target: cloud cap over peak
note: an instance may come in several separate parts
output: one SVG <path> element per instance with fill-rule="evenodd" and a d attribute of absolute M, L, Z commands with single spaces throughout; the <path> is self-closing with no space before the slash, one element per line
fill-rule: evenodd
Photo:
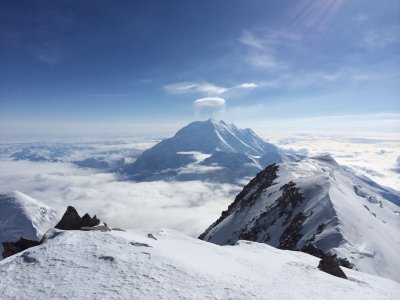
<path fill-rule="evenodd" d="M 194 105 L 197 117 L 202 117 L 200 118 L 209 117 L 215 117 L 220 114 L 224 113 L 226 105 L 226 101 L 224 98 L 218 97 L 205 97 L 207 98 L 203 98 L 197 99 L 193 101 L 193 105 Z"/>
<path fill-rule="evenodd" d="M 226 103 L 225 99 L 220 97 L 208 97 L 204 98 L 197 99 L 192 103 L 197 107 L 221 107 L 225 105 Z"/>

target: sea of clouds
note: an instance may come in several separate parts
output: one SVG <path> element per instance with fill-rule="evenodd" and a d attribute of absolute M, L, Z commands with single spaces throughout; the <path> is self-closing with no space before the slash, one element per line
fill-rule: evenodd
<path fill-rule="evenodd" d="M 263 132 L 259 134 L 281 148 L 289 152 L 296 152 L 304 155 L 311 156 L 322 154 L 331 154 L 339 164 L 344 165 L 351 168 L 356 174 L 369 177 L 381 185 L 387 186 L 400 191 L 400 135 L 392 133 L 364 133 L 366 132 L 344 134 L 326 133 L 296 133 L 290 132 L 275 134 Z"/>
<path fill-rule="evenodd" d="M 242 186 L 227 184 L 210 183 L 199 181 L 176 182 L 158 181 L 137 183 L 127 180 L 110 168 L 93 168 L 83 167 L 79 162 L 95 157 L 102 160 L 116 162 L 133 161 L 145 150 L 161 139 L 153 138 L 110 139 L 87 142 L 80 141 L 29 143 L 0 143 L 0 192 L 20 191 L 49 205 L 57 210 L 61 216 L 67 205 L 73 205 L 82 213 L 88 212 L 96 215 L 112 227 L 129 228 L 143 228 L 162 227 L 175 229 L 196 237 L 213 223 L 234 199 L 235 195 L 241 190 Z M 331 154 L 338 162 L 351 168 L 358 174 L 367 176 L 381 184 L 398 190 L 400 186 L 400 153 L 399 149 L 400 141 L 396 136 L 377 137 L 308 134 L 260 134 L 287 151 L 293 151 L 310 156 L 326 153 Z M 33 157 L 39 157 L 38 161 L 31 161 Z M 31 155 L 32 151 L 39 156 Z M 26 159 L 25 151 L 29 154 Z"/>
<path fill-rule="evenodd" d="M 220 213 L 233 201 L 235 195 L 242 188 L 236 185 L 211 183 L 199 181 L 177 182 L 158 181 L 137 183 L 127 180 L 117 173 L 109 170 L 90 168 L 83 168 L 76 164 L 77 158 L 84 159 L 102 156 L 106 153 L 111 153 L 111 160 L 124 155 L 133 154 L 130 158 L 131 161 L 135 159 L 135 155 L 154 144 L 158 140 L 153 140 L 122 143 L 119 139 L 115 144 L 109 141 L 103 143 L 98 141 L 90 144 L 73 142 L 74 148 L 64 156 L 54 158 L 54 153 L 62 152 L 54 149 L 64 148 L 71 149 L 71 143 L 60 144 L 48 143 L 32 144 L 6 144 L 0 145 L 0 180 L 1 192 L 17 190 L 45 203 L 57 210 L 61 216 L 68 205 L 72 205 L 82 213 L 96 214 L 100 219 L 112 227 L 129 228 L 141 228 L 162 227 L 175 229 L 193 236 L 198 236 L 219 217 Z M 21 149 L 36 149 L 39 154 L 40 161 L 20 160 L 13 159 L 12 154 Z M 46 156 L 53 161 L 43 161 Z M 127 152 L 128 147 L 134 151 Z"/>

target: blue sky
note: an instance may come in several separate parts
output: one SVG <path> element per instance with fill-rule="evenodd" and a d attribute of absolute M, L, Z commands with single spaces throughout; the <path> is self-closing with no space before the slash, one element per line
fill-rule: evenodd
<path fill-rule="evenodd" d="M 0 128 L 9 131 L 29 131 L 33 129 L 58 128 L 146 126 L 151 127 L 181 125 L 192 120 L 212 115 L 245 125 L 291 124 L 293 128 L 300 126 L 301 120 L 318 120 L 308 129 L 322 129 L 326 115 L 332 120 L 345 120 L 346 128 L 367 126 L 369 131 L 389 118 L 389 130 L 399 130 L 400 94 L 400 3 L 394 0 L 377 1 L 371 0 L 280 1 L 276 0 L 218 1 L 6 1 L 0 2 Z M 359 117 L 364 125 L 360 126 Z"/>

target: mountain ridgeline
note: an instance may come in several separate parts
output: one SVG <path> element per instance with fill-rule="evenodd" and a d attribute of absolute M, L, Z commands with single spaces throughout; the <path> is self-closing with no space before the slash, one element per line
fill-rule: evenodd
<path fill-rule="evenodd" d="M 210 226 L 199 238 L 221 245 L 234 244 L 239 240 L 247 240 L 264 243 L 283 249 L 298 250 L 320 257 L 330 256 L 343 266 L 381 276 L 400 280 L 400 263 L 397 250 L 400 246 L 400 209 L 397 205 L 400 198 L 398 192 L 384 188 L 375 183 L 365 181 L 341 166 L 331 156 L 321 156 L 288 163 L 272 164 L 258 174 L 237 196 L 234 201 L 215 223 Z"/>
<path fill-rule="evenodd" d="M 166 139 L 147 150 L 133 163 L 124 167 L 122 171 L 136 181 L 175 180 L 185 181 L 190 180 L 202 180 L 220 182 L 236 183 L 246 178 L 252 177 L 258 172 L 271 163 L 276 163 L 295 159 L 294 157 L 283 153 L 280 149 L 266 142 L 250 129 L 239 129 L 233 124 L 228 124 L 223 121 L 217 121 L 213 119 L 192 122 L 177 132 L 174 137 Z"/>

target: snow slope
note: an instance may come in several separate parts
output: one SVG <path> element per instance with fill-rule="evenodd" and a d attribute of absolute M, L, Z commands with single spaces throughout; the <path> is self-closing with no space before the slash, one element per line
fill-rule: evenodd
<path fill-rule="evenodd" d="M 317 269 L 318 259 L 307 254 L 276 249 L 264 244 L 241 241 L 236 246 L 220 246 L 189 237 L 174 231 L 153 229 L 127 232 L 110 232 L 54 231 L 47 243 L 27 250 L 0 262 L 0 289 L 2 293 L 1 299 L 175 299 L 349 299 L 396 299 L 400 286 L 397 282 L 350 270 L 344 270 L 349 280 L 334 277 Z M 158 240 L 146 237 L 150 231 Z"/>
<path fill-rule="evenodd" d="M 284 249 L 301 250 L 315 255 L 321 253 L 336 254 L 341 264 L 352 265 L 358 270 L 400 281 L 400 261 L 398 251 L 400 247 L 400 207 L 395 204 L 399 202 L 399 193 L 386 189 L 371 181 L 359 178 L 338 164 L 328 155 L 314 158 L 307 158 L 300 161 L 269 166 L 248 184 L 218 220 L 201 235 L 202 239 L 218 244 L 232 244 L 241 239 L 245 239 L 264 243 Z"/>
<path fill-rule="evenodd" d="M 57 221 L 56 217 L 57 215 L 55 211 L 43 203 L 20 192 L 16 191 L 15 192 L 5 193 L 0 193 L 0 258 L 3 251 L 2 241 L 16 241 L 22 236 L 26 238 L 37 240 L 41 238 L 44 233 L 50 228 L 54 226 Z"/>
<path fill-rule="evenodd" d="M 133 163 L 124 168 L 123 172 L 130 175 L 136 181 L 148 181 L 164 179 L 171 180 L 202 180 L 233 183 L 248 176 L 253 176 L 269 163 L 285 161 L 290 158 L 273 145 L 265 142 L 250 129 L 239 129 L 233 124 L 228 124 L 223 121 L 217 121 L 213 119 L 193 122 L 178 131 L 174 137 L 162 141 L 146 151 Z"/>

